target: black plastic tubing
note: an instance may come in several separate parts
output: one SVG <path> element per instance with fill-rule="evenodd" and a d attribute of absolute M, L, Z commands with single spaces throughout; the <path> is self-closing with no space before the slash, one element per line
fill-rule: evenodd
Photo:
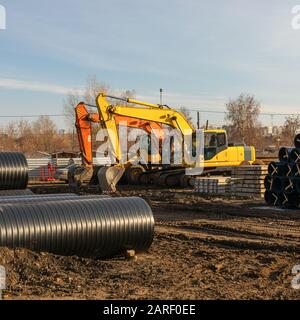
<path fill-rule="evenodd" d="M 27 204 L 9 204 L 0 206 L 0 247 L 23 248 L 41 252 L 50 252 L 61 255 L 72 255 L 101 258 L 110 257 L 120 254 L 127 250 L 145 251 L 151 246 L 154 234 L 154 219 L 152 211 L 147 202 L 140 198 L 127 198 L 76 199 L 76 198 L 54 202 L 50 202 Z"/>
<path fill-rule="evenodd" d="M 0 190 L 24 189 L 26 189 L 28 182 L 28 166 L 27 161 L 23 153 L 16 152 L 0 152 Z"/>

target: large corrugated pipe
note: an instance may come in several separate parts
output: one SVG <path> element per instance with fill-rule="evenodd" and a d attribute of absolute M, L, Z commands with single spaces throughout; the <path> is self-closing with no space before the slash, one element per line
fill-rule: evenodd
<path fill-rule="evenodd" d="M 79 198 L 79 196 L 75 194 L 69 193 L 65 193 L 67 194 L 50 194 L 36 195 L 32 194 L 32 195 L 11 196 L 0 197 L 0 206 L 1 204 L 10 203 L 14 203 L 31 202 L 46 201 L 51 200 L 55 201 L 56 200 L 63 200 L 68 199 Z"/>
<path fill-rule="evenodd" d="M 75 194 L 46 194 L 44 195 L 27 196 L 15 197 L 10 197 L 0 198 L 0 206 L 6 204 L 24 204 L 42 202 L 53 202 L 65 200 L 80 199 L 80 200 L 91 199 L 99 199 L 110 198 L 109 196 L 105 195 L 93 195 L 79 196 Z"/>
<path fill-rule="evenodd" d="M 0 199 L 1 197 L 14 196 L 19 196 L 34 195 L 34 193 L 29 189 L 24 189 L 22 190 L 0 190 Z"/>
<path fill-rule="evenodd" d="M 152 243 L 154 234 L 154 218 L 150 207 L 142 198 L 128 198 L 84 199 L 74 199 L 62 201 L 19 205 L 1 205 L 0 224 L 0 247 L 19 248 L 26 248 L 37 251 L 51 252 L 56 254 L 65 255 L 90 256 L 102 258 L 116 255 L 131 249 L 138 252 L 147 250 Z"/>
<path fill-rule="evenodd" d="M 23 153 L 16 152 L 0 152 L 0 190 L 24 189 L 26 189 L 28 182 L 28 166 L 27 161 Z"/>
<path fill-rule="evenodd" d="M 300 148 L 300 134 L 297 134 L 294 140 L 294 144 L 296 148 Z"/>

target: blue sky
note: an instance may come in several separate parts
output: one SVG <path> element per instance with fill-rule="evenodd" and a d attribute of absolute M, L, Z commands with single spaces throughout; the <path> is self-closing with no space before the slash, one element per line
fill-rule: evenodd
<path fill-rule="evenodd" d="M 220 0 L 201 1 L 193 0 L 118 0 L 102 1 L 64 0 L 40 1 L 0 0 L 0 4 L 5 6 L 7 14 L 7 30 L 0 30 L 0 115 L 53 114 L 62 113 L 62 99 L 71 88 L 83 88 L 88 75 L 96 75 L 98 79 L 109 84 L 115 89 L 136 89 L 137 98 L 158 102 L 158 93 L 161 86 L 165 91 L 165 103 L 176 106 L 184 106 L 203 110 L 224 110 L 225 102 L 230 98 L 235 98 L 242 92 L 253 94 L 261 101 L 263 112 L 288 113 L 298 113 L 300 104 L 299 84 L 300 72 L 300 30 L 291 29 L 292 7 L 300 3 L 295 0 L 270 0 L 266 1 Z M 203 121 L 207 118 L 216 123 L 221 124 L 224 115 L 202 114 Z M 57 118 L 58 127 L 64 127 L 64 120 Z M 9 120 L 0 117 L 0 123 Z M 270 122 L 270 117 L 265 117 L 266 121 Z"/>

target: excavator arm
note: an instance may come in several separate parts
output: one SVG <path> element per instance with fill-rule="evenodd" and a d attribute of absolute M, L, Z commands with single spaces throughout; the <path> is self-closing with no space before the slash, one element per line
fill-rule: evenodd
<path fill-rule="evenodd" d="M 70 185 L 78 185 L 85 181 L 89 181 L 93 175 L 93 163 L 92 140 L 92 123 L 105 123 L 99 113 L 90 113 L 85 104 L 82 102 L 75 107 L 75 116 L 76 120 L 75 124 L 78 138 L 82 161 L 82 166 L 78 168 L 75 167 L 70 169 L 69 176 Z M 141 129 L 150 134 L 153 132 L 161 142 L 164 137 L 164 133 L 162 127 L 159 123 L 138 119 L 115 114 L 111 116 L 111 121 L 116 127 L 124 124 L 128 127 Z M 118 132 L 116 128 L 114 132 Z M 103 189 L 107 189 L 104 186 Z"/>
<path fill-rule="evenodd" d="M 153 124 L 166 125 L 170 126 L 172 128 L 177 129 L 184 135 L 191 135 L 195 130 L 182 113 L 173 109 L 166 108 L 163 106 L 153 104 L 149 104 L 135 100 L 129 99 L 124 99 L 111 96 L 107 96 L 101 93 L 97 98 L 96 101 L 99 113 L 105 125 L 110 141 L 111 141 L 112 153 L 119 162 L 122 157 L 122 154 L 120 146 L 120 142 L 118 137 L 116 117 L 123 117 L 145 121 L 151 124 L 153 129 Z M 108 97 L 134 104 L 141 105 L 141 107 L 133 107 L 125 105 L 120 105 L 112 106 L 107 100 Z"/>
<path fill-rule="evenodd" d="M 183 114 L 175 110 L 159 105 L 152 104 L 130 99 L 124 99 L 106 95 L 101 93 L 97 96 L 96 103 L 98 108 L 98 112 L 105 126 L 111 146 L 111 153 L 119 163 L 115 166 L 102 168 L 99 171 L 98 178 L 101 189 L 107 191 L 116 191 L 116 185 L 121 178 L 125 171 L 126 167 L 130 165 L 131 159 L 124 163 L 119 162 L 122 158 L 122 152 L 117 129 L 117 117 L 124 117 L 132 119 L 137 119 L 137 121 L 146 121 L 152 124 L 167 125 L 175 129 L 177 129 L 184 135 L 192 135 L 195 130 L 187 120 Z M 134 107 L 126 105 L 111 105 L 107 99 L 108 98 L 116 99 L 124 102 L 141 106 L 139 107 Z"/>

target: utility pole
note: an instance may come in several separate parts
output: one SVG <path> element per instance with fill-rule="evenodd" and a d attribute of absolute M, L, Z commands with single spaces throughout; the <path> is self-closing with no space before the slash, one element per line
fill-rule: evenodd
<path fill-rule="evenodd" d="M 75 144 L 75 134 L 74 129 L 73 127 L 72 134 L 72 151 L 74 154 Z"/>
<path fill-rule="evenodd" d="M 200 113 L 201 112 L 197 111 L 197 129 L 200 130 Z"/>

